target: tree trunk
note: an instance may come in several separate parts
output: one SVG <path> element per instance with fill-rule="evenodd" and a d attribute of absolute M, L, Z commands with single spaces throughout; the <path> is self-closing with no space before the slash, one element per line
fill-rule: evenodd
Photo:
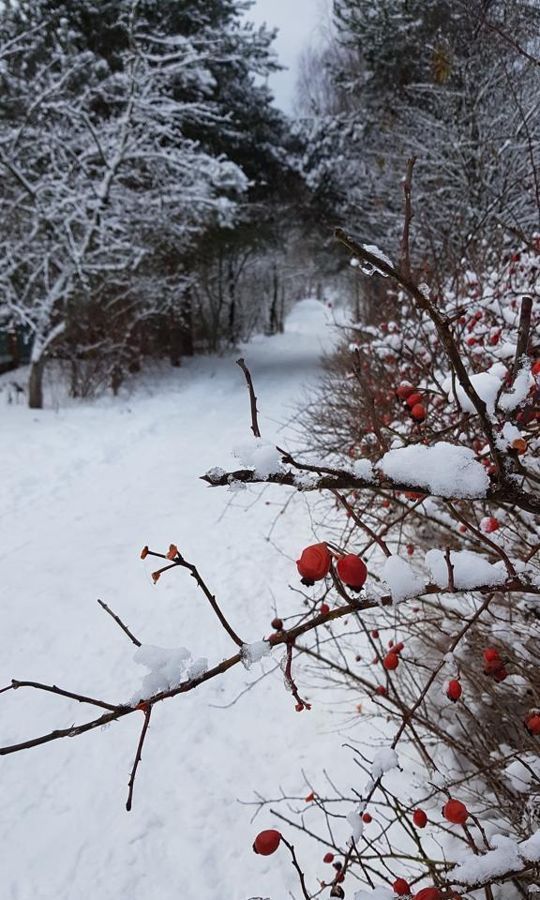
<path fill-rule="evenodd" d="M 45 363 L 45 359 L 41 358 L 31 363 L 28 387 L 28 404 L 31 409 L 43 409 L 43 374 Z"/>

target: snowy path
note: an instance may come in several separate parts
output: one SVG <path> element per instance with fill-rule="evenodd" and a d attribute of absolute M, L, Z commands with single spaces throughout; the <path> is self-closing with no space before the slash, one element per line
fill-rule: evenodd
<path fill-rule="evenodd" d="M 14 677 L 41 680 L 115 701 L 130 698 L 145 672 L 133 662 L 133 647 L 95 603 L 99 596 L 112 606 L 146 644 L 189 647 L 194 657 L 207 656 L 212 663 L 231 653 L 231 645 L 185 573 L 175 572 L 154 587 L 148 574 L 153 567 L 137 560 L 142 544 L 163 548 L 173 541 L 199 566 L 233 624 L 249 642 L 266 634 L 274 596 L 282 613 L 295 601 L 286 586 L 295 579 L 294 564 L 264 539 L 279 507 L 264 501 L 286 499 L 283 492 L 268 493 L 248 511 L 248 496 L 208 489 L 197 477 L 211 465 L 228 463 L 228 449 L 249 436 L 248 402 L 241 375 L 230 359 L 201 359 L 139 390 L 133 397 L 34 413 L 18 406 L 0 407 L 2 494 L 0 529 L 2 638 L 0 685 Z M 243 900 L 254 897 L 282 900 L 295 885 L 287 858 L 258 858 L 249 849 L 255 832 L 273 821 L 264 813 L 251 825 L 251 811 L 235 801 L 252 798 L 254 790 L 275 797 L 281 787 L 303 792 L 302 766 L 319 767 L 341 752 L 324 699 L 308 714 L 297 715 L 277 672 L 227 710 L 214 707 L 231 701 L 260 671 L 259 665 L 249 673 L 237 670 L 189 695 L 156 707 L 135 790 L 134 811 L 125 813 L 127 781 L 141 722 L 134 716 L 106 730 L 1 759 L 0 835 L 2 900 Z M 264 438 L 285 438 L 280 424 L 289 419 L 304 386 L 318 375 L 320 350 L 332 340 L 322 305 L 306 300 L 294 309 L 285 335 L 253 341 L 244 351 L 256 382 Z M 0 743 L 6 744 L 92 717 L 77 704 L 23 690 L 1 696 Z M 305 502 L 298 496 L 272 536 L 291 558 L 312 535 Z M 297 846 L 309 858 L 320 861 L 322 853 L 298 839 Z"/>

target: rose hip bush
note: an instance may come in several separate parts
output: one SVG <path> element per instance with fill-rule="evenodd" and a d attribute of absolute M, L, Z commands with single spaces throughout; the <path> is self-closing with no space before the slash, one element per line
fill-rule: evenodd
<path fill-rule="evenodd" d="M 538 879 L 540 860 L 540 680 L 538 664 L 540 629 L 540 487 L 540 358 L 537 291 L 540 248 L 536 239 L 480 273 L 466 272 L 442 288 L 413 273 L 406 252 L 396 267 L 376 247 L 361 244 L 338 228 L 337 235 L 359 270 L 358 277 L 385 278 L 383 301 L 367 318 L 371 324 L 354 326 L 310 412 L 310 453 L 297 457 L 264 442 L 259 429 L 255 390 L 243 359 L 238 361 L 245 375 L 250 398 L 252 443 L 239 451 L 240 467 L 232 472 L 215 467 L 203 477 L 213 487 L 269 483 L 323 497 L 317 544 L 295 548 L 298 562 L 291 575 L 302 601 L 292 612 L 289 592 L 268 615 L 269 633 L 256 644 L 246 644 L 239 635 L 246 623 L 230 624 L 198 568 L 173 544 L 162 553 L 144 547 L 141 556 L 160 559 L 154 583 L 171 570 L 185 570 L 195 581 L 235 648 L 231 656 L 210 666 L 184 649 L 169 651 L 143 645 L 113 611 L 101 604 L 137 648 L 135 657 L 150 670 L 131 702 L 115 705 L 52 685 L 15 680 L 2 691 L 27 688 L 53 693 L 98 708 L 95 717 L 67 729 L 59 729 L 1 749 L 0 756 L 79 735 L 125 717 L 143 714 L 139 741 L 129 781 L 127 809 L 132 807 L 136 777 L 154 706 L 188 692 L 242 664 L 248 667 L 272 653 L 281 653 L 284 679 L 298 713 L 306 717 L 312 706 L 300 694 L 306 679 L 326 677 L 357 705 L 348 749 L 357 765 L 358 781 L 344 790 L 339 784 L 339 753 L 305 796 L 259 800 L 260 807 L 279 806 L 276 827 L 254 834 L 253 851 L 295 868 L 299 895 L 308 900 L 321 896 L 374 900 L 413 896 L 417 900 L 511 900 L 526 896 Z M 309 833 L 320 850 L 320 869 L 306 872 L 291 841 L 297 827 Z M 380 738 L 367 748 L 363 739 L 366 715 L 373 718 Z"/>

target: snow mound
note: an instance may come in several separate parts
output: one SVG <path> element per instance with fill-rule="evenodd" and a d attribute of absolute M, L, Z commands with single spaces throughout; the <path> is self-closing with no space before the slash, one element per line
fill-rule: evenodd
<path fill-rule="evenodd" d="M 147 668 L 149 672 L 143 679 L 140 690 L 134 694 L 128 705 L 134 705 L 160 692 L 170 690 L 178 686 L 184 678 L 200 677 L 206 669 L 206 660 L 197 660 L 194 664 L 190 651 L 185 648 L 168 649 L 150 645 L 141 645 L 135 652 L 134 657 L 135 662 Z"/>
<path fill-rule="evenodd" d="M 506 571 L 498 565 L 493 565 L 480 555 L 468 550 L 450 553 L 450 562 L 453 568 L 454 585 L 458 589 L 473 589 L 481 586 L 503 584 L 506 579 Z M 442 588 L 447 588 L 449 583 L 449 576 L 446 558 L 442 551 L 437 549 L 432 549 L 425 554 L 425 561 L 430 571 L 433 582 Z"/>
<path fill-rule="evenodd" d="M 416 487 L 424 488 L 433 494 L 443 497 L 477 498 L 485 496 L 490 481 L 484 467 L 475 458 L 473 449 L 454 445 L 446 442 L 437 442 L 433 446 L 417 445 L 395 449 L 388 451 L 379 463 L 379 467 L 383 473 L 393 480 Z"/>
<path fill-rule="evenodd" d="M 239 459 L 242 465 L 247 469 L 252 469 L 257 477 L 261 478 L 265 478 L 272 474 L 277 474 L 282 470 L 281 455 L 274 445 L 259 438 L 255 438 L 250 441 L 236 446 L 233 450 L 234 456 Z"/>
<path fill-rule="evenodd" d="M 393 555 L 386 559 L 382 569 L 382 576 L 385 583 L 387 584 L 393 599 L 397 602 L 417 595 L 422 592 L 424 585 L 424 581 L 412 568 L 405 560 L 395 555 Z"/>

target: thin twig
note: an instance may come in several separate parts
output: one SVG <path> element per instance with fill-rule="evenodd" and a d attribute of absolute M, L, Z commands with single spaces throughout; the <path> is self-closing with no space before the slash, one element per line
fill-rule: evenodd
<path fill-rule="evenodd" d="M 411 280 L 410 247 L 410 227 L 413 216 L 411 199 L 413 170 L 416 162 L 416 156 L 408 159 L 406 175 L 403 186 L 405 200 L 404 221 L 401 245 L 400 270 L 402 274 L 406 279 Z"/>
<path fill-rule="evenodd" d="M 112 611 L 105 602 L 100 599 L 96 600 L 100 606 L 108 613 L 124 632 L 129 638 L 134 645 L 138 647 L 142 646 L 141 642 L 135 637 L 129 629 L 122 621 L 117 614 Z"/>
<path fill-rule="evenodd" d="M 236 363 L 242 370 L 245 377 L 250 399 L 251 419 L 251 427 L 254 437 L 259 438 L 262 436 L 259 428 L 258 420 L 257 399 L 254 390 L 253 382 L 250 372 L 245 363 L 245 359 L 241 358 L 236 361 Z"/>
<path fill-rule="evenodd" d="M 128 796 L 126 804 L 126 810 L 130 811 L 132 807 L 134 785 L 138 767 L 142 758 L 142 751 L 149 725 L 152 711 L 152 706 L 149 704 L 144 707 L 144 721 L 140 736 L 135 759 L 130 776 L 128 788 Z"/>

